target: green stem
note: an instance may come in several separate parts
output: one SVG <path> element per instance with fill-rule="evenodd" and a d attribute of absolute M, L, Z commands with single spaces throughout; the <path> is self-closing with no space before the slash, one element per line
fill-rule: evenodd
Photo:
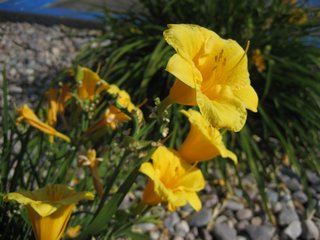
<path fill-rule="evenodd" d="M 162 100 L 160 104 L 158 106 L 157 110 L 159 115 L 162 116 L 164 112 L 170 105 L 174 103 L 174 101 L 168 96 L 163 100 Z"/>

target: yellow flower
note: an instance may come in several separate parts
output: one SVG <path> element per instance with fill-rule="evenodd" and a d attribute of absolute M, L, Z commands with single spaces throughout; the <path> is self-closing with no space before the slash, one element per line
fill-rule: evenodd
<path fill-rule="evenodd" d="M 93 149 L 89 149 L 87 152 L 87 156 L 80 155 L 78 159 L 78 162 L 80 166 L 89 166 L 93 182 L 95 188 L 99 196 L 102 197 L 103 193 L 103 186 L 99 177 L 97 169 L 98 163 L 102 161 L 104 159 L 100 158 L 97 158 L 96 155 L 96 151 Z"/>
<path fill-rule="evenodd" d="M 176 80 L 170 91 L 167 102 L 176 102 L 180 104 L 193 106 L 198 105 L 202 114 L 206 117 L 213 126 L 217 128 L 227 128 L 234 131 L 240 131 L 246 120 L 247 113 L 246 109 L 253 111 L 257 111 L 258 98 L 256 93 L 251 86 L 247 66 L 247 60 L 246 51 L 242 49 L 238 43 L 230 39 L 226 40 L 221 38 L 214 32 L 196 25 L 182 24 L 170 24 L 168 29 L 164 31 L 164 37 L 168 44 L 172 46 L 177 52 L 170 59 L 167 65 L 166 70 L 175 76 Z"/>
<path fill-rule="evenodd" d="M 37 240 L 59 240 L 62 236 L 76 203 L 81 200 L 86 199 L 92 200 L 95 196 L 89 192 L 77 192 L 64 185 L 49 185 L 49 186 L 33 191 L 25 191 L 21 190 L 17 192 L 10 193 L 4 196 L 5 201 L 13 200 L 26 206 L 29 217 L 31 221 L 34 234 Z"/>
<path fill-rule="evenodd" d="M 194 110 L 190 109 L 188 111 L 182 110 L 181 112 L 186 116 L 191 124 L 191 128 L 186 138 L 180 148 L 178 152 L 187 162 L 192 163 L 209 160 L 215 157 L 220 155 L 225 158 L 227 157 L 231 159 L 237 164 L 237 156 L 232 152 L 226 148 L 222 140 L 222 137 L 219 131 L 211 126 L 209 122 L 198 112 Z"/>
<path fill-rule="evenodd" d="M 262 56 L 261 51 L 260 49 L 255 49 L 254 53 L 253 51 L 252 59 L 258 71 L 261 72 L 265 71 L 266 67 L 264 59 Z"/>
<path fill-rule="evenodd" d="M 117 97 L 117 99 L 116 101 L 119 106 L 120 107 L 126 109 L 130 113 L 134 111 L 137 115 L 139 122 L 141 123 L 143 119 L 143 115 L 142 111 L 131 102 L 131 100 L 130 96 L 126 91 L 122 90 L 119 89 L 118 86 L 111 84 L 113 85 L 110 85 L 107 91 L 110 94 Z"/>
<path fill-rule="evenodd" d="M 203 176 L 199 169 L 183 160 L 176 151 L 160 146 L 156 150 L 152 156 L 152 163 L 143 163 L 139 170 L 150 178 L 143 195 L 143 201 L 148 204 L 157 204 L 161 202 L 167 203 L 169 211 L 173 211 L 178 207 L 186 205 L 188 203 L 198 212 L 201 208 L 201 202 L 196 192 L 197 192 L 203 189 L 205 184 Z"/>
<path fill-rule="evenodd" d="M 84 100 L 91 100 L 91 101 L 95 99 L 96 95 L 100 94 L 101 92 L 109 87 L 109 84 L 107 83 L 98 76 L 98 74 L 87 68 L 78 66 L 76 78 L 79 83 L 79 86 L 77 92 L 79 99 Z"/>
<path fill-rule="evenodd" d="M 17 110 L 19 116 L 16 121 L 17 126 L 23 120 L 32 126 L 51 136 L 55 136 L 61 138 L 66 141 L 69 142 L 70 142 L 70 138 L 67 136 L 59 132 L 47 124 L 46 124 L 39 119 L 34 113 L 27 105 L 24 105 Z"/>
<path fill-rule="evenodd" d="M 91 133 L 96 131 L 106 126 L 112 128 L 110 129 L 115 130 L 121 122 L 125 122 L 131 119 L 129 116 L 124 113 L 119 109 L 113 105 L 112 105 L 110 106 L 109 106 L 100 120 L 90 127 L 87 131 L 87 133 Z"/>
<path fill-rule="evenodd" d="M 57 121 L 57 114 L 59 113 L 63 114 L 64 112 L 64 106 L 65 104 L 71 97 L 70 87 L 67 85 L 63 85 L 61 89 L 57 89 L 51 88 L 47 91 L 46 95 L 48 100 L 49 105 L 48 116 L 48 124 L 51 126 L 55 126 L 55 125 Z"/>

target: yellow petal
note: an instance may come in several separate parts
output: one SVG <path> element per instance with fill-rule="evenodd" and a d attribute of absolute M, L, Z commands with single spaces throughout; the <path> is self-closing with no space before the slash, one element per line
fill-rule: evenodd
<path fill-rule="evenodd" d="M 249 85 L 239 89 L 233 90 L 234 95 L 236 96 L 245 104 L 246 108 L 254 112 L 257 112 L 258 102 L 258 98 L 257 94 L 253 88 Z"/>
<path fill-rule="evenodd" d="M 202 204 L 197 194 L 193 192 L 187 192 L 185 193 L 186 195 L 187 200 L 188 198 L 188 202 L 191 206 L 191 207 L 197 211 L 200 211 L 202 207 Z"/>
<path fill-rule="evenodd" d="M 34 113 L 27 105 L 23 105 L 22 107 L 17 110 L 17 111 L 20 116 L 17 120 L 17 123 L 23 120 L 25 121 L 32 126 L 38 129 L 47 134 L 61 138 L 66 141 L 69 142 L 70 142 L 70 138 L 67 136 L 59 132 L 47 124 L 46 124 L 39 119 Z"/>
<path fill-rule="evenodd" d="M 149 204 L 155 204 L 159 202 L 163 202 L 168 203 L 168 210 L 173 211 L 178 207 L 185 205 L 189 201 L 185 192 L 197 192 L 204 188 L 204 179 L 201 171 L 183 160 L 177 152 L 172 149 L 167 149 L 166 147 L 160 146 L 156 150 L 152 156 L 152 163 L 145 163 L 140 166 L 140 171 L 150 177 L 150 179 L 144 193 L 144 201 Z"/>
<path fill-rule="evenodd" d="M 201 91 L 197 91 L 197 100 L 199 108 L 201 113 L 210 123 L 214 128 L 225 128 L 230 130 L 236 132 L 240 131 L 244 125 L 246 120 L 247 114 L 244 104 L 239 101 L 235 99 L 225 98 L 215 100 L 211 100 L 205 95 Z"/>
<path fill-rule="evenodd" d="M 65 185 L 55 184 L 57 185 L 50 185 L 31 192 L 32 191 L 27 191 L 21 190 L 17 192 L 10 193 L 4 196 L 4 200 L 8 201 L 11 200 L 17 201 L 19 203 L 24 205 L 28 205 L 34 209 L 40 216 L 44 217 L 48 216 L 54 212 L 62 206 L 66 205 L 75 204 L 79 201 L 85 199 L 93 200 L 94 196 L 91 192 L 76 192 Z"/>
<path fill-rule="evenodd" d="M 207 38 L 211 37 L 213 35 L 217 35 L 211 31 L 196 25 L 188 24 L 169 24 L 168 29 L 164 31 L 164 37 L 168 44 L 172 46 L 183 58 L 188 59 L 193 59 L 200 51 L 203 46 L 203 44 Z"/>
<path fill-rule="evenodd" d="M 170 58 L 168 63 L 166 67 L 166 71 L 167 71 L 173 75 L 178 79 L 188 86 L 192 88 L 194 88 L 195 83 L 196 79 L 197 81 L 201 81 L 202 79 L 201 74 L 192 61 L 188 61 L 177 54 L 175 54 Z"/>
<path fill-rule="evenodd" d="M 74 208 L 74 204 L 71 205 L 63 206 L 49 216 L 45 217 L 40 216 L 34 209 L 28 206 L 27 208 L 29 217 L 31 221 L 34 234 L 36 238 L 36 239 L 43 240 L 41 239 L 50 240 L 60 240 L 63 234 L 71 215 L 73 208 Z"/>
<path fill-rule="evenodd" d="M 217 156 L 228 157 L 237 163 L 237 156 L 226 148 L 223 142 L 222 137 L 219 131 L 211 126 L 209 122 L 198 112 L 194 110 L 190 109 L 187 111 L 183 110 L 181 111 L 188 119 L 191 124 L 191 128 L 186 138 L 178 151 L 183 158 L 190 163 L 192 163 L 209 160 Z"/>
<path fill-rule="evenodd" d="M 170 90 L 170 93 L 169 98 L 175 102 L 180 104 L 193 106 L 197 105 L 196 98 L 196 93 L 195 89 L 192 88 L 185 84 L 179 80 L 176 80 L 174 84 Z"/>

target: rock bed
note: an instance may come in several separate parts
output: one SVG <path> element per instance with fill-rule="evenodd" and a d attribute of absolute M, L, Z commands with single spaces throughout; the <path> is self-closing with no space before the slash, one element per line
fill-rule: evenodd
<path fill-rule="evenodd" d="M 35 103 L 44 90 L 48 88 L 48 84 L 64 69 L 70 66 L 72 61 L 79 49 L 99 35 L 100 31 L 96 30 L 82 29 L 74 29 L 61 25 L 57 25 L 49 27 L 37 24 L 2 22 L 0 26 L 0 86 L 2 86 L 3 78 L 2 72 L 5 65 L 6 70 L 6 77 L 9 83 L 9 89 L 10 107 L 19 106 L 24 103 L 32 104 Z M 2 99 L 2 91 L 0 91 L 0 99 Z"/>
<path fill-rule="evenodd" d="M 173 213 L 167 212 L 161 207 L 152 209 L 163 219 L 159 224 L 149 223 L 137 225 L 135 230 L 149 235 L 153 239 L 191 240 L 195 239 L 216 240 L 243 240 L 247 239 L 258 240 L 281 239 L 320 239 L 319 231 L 320 227 L 320 177 L 310 170 L 306 171 L 307 179 L 309 186 L 309 193 L 305 192 L 298 177 L 287 167 L 282 166 L 277 173 L 278 184 L 270 183 L 266 185 L 266 193 L 270 200 L 269 206 L 274 216 L 274 225 L 271 224 L 262 209 L 261 198 L 251 174 L 242 176 L 242 183 L 246 190 L 252 206 L 245 199 L 245 194 L 241 189 L 234 187 L 234 193 L 226 197 L 221 186 L 211 186 L 207 185 L 201 196 L 203 207 L 201 211 L 196 213 L 188 206 L 184 207 Z M 33 104 L 47 87 L 51 80 L 55 78 L 59 72 L 69 66 L 78 50 L 101 33 L 96 30 L 74 29 L 59 25 L 59 26 L 46 27 L 41 25 L 25 23 L 0 23 L 0 71 L 6 66 L 6 76 L 9 81 L 10 108 L 26 103 Z M 131 199 L 123 202 L 122 207 L 126 208 Z M 142 193 L 137 191 L 132 198 L 137 198 Z M 0 74 L 0 85 L 2 85 L 3 78 Z M 3 97 L 1 90 L 0 99 Z"/>
<path fill-rule="evenodd" d="M 143 233 L 148 233 L 152 239 L 168 239 L 181 240 L 185 239 L 190 240 L 198 239 L 213 240 L 244 240 L 248 239 L 252 240 L 301 239 L 315 240 L 320 239 L 320 211 L 319 207 L 320 201 L 320 178 L 315 172 L 308 170 L 306 171 L 308 183 L 310 187 L 310 201 L 308 198 L 307 193 L 303 191 L 302 186 L 297 175 L 290 168 L 282 166 L 277 173 L 278 184 L 271 183 L 267 185 L 265 191 L 269 199 L 269 207 L 274 217 L 274 225 L 270 223 L 268 218 L 262 209 L 262 204 L 261 197 L 258 192 L 255 182 L 250 174 L 242 177 L 242 183 L 248 194 L 252 206 L 249 206 L 248 202 L 245 198 L 245 194 L 241 189 L 234 187 L 234 193 L 230 196 L 225 196 L 219 192 L 219 186 L 213 187 L 209 186 L 200 194 L 204 208 L 199 212 L 195 212 L 189 207 L 183 207 L 177 212 L 170 213 L 160 210 L 161 218 L 165 220 L 158 225 L 149 223 L 139 225 L 137 230 Z"/>

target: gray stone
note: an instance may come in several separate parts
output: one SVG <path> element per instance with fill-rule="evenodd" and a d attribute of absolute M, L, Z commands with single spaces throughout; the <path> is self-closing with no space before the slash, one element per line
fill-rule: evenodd
<path fill-rule="evenodd" d="M 275 191 L 271 189 L 267 189 L 266 191 L 268 198 L 271 203 L 275 203 L 278 202 L 279 196 L 279 194 Z"/>
<path fill-rule="evenodd" d="M 213 238 L 209 231 L 206 229 L 202 229 L 200 230 L 201 232 L 201 239 L 206 240 L 213 240 Z"/>
<path fill-rule="evenodd" d="M 284 226 L 288 225 L 292 222 L 296 220 L 299 220 L 299 218 L 294 208 L 284 207 L 281 211 L 278 217 L 278 222 L 280 226 Z"/>
<path fill-rule="evenodd" d="M 168 229 L 170 233 L 173 233 L 174 231 L 174 226 L 180 221 L 179 214 L 178 216 L 177 212 L 174 212 L 172 213 L 165 218 L 164 222 L 164 226 Z"/>
<path fill-rule="evenodd" d="M 319 185 L 320 183 L 320 176 L 316 173 L 310 170 L 307 170 L 306 173 L 308 181 L 313 185 Z"/>
<path fill-rule="evenodd" d="M 238 220 L 247 220 L 251 218 L 252 218 L 253 214 L 252 210 L 247 208 L 239 210 L 236 212 L 236 216 Z"/>
<path fill-rule="evenodd" d="M 211 208 L 216 205 L 219 201 L 219 199 L 217 195 L 216 194 L 212 194 L 207 196 L 203 199 L 204 205 L 207 208 Z"/>
<path fill-rule="evenodd" d="M 185 237 L 190 230 L 188 223 L 184 220 L 183 220 L 180 222 L 175 226 L 176 234 L 177 235 L 184 237 Z"/>
<path fill-rule="evenodd" d="M 251 224 L 254 225 L 261 225 L 263 221 L 261 218 L 262 217 L 257 216 L 255 218 L 254 216 L 251 220 Z"/>
<path fill-rule="evenodd" d="M 318 240 L 319 238 L 319 230 L 315 223 L 311 220 L 310 221 L 309 219 L 302 222 L 302 239 L 309 240 Z"/>
<path fill-rule="evenodd" d="M 287 187 L 292 191 L 294 192 L 297 191 L 301 190 L 302 187 L 298 180 L 295 178 L 291 178 L 293 179 L 289 179 L 286 183 Z"/>
<path fill-rule="evenodd" d="M 282 203 L 281 202 L 277 202 L 273 204 L 272 205 L 272 209 L 274 213 L 279 213 L 282 209 Z"/>
<path fill-rule="evenodd" d="M 192 214 L 188 220 L 189 225 L 192 226 L 198 226 L 196 227 L 206 226 L 209 222 L 211 218 L 212 213 L 210 209 L 208 209 L 205 207 L 204 207 L 198 212 L 196 212 Z"/>
<path fill-rule="evenodd" d="M 239 231 L 243 231 L 250 223 L 249 224 L 248 220 L 241 220 L 243 221 L 239 221 L 236 225 L 236 229 Z"/>
<path fill-rule="evenodd" d="M 307 202 L 308 200 L 308 198 L 306 194 L 302 191 L 296 191 L 295 193 L 294 191 L 292 198 L 293 196 L 293 199 L 298 201 L 303 204 Z"/>
<path fill-rule="evenodd" d="M 232 200 L 228 200 L 226 204 L 226 208 L 233 211 L 237 211 L 240 210 L 244 208 L 244 205 L 243 204 Z"/>
<path fill-rule="evenodd" d="M 296 239 L 301 235 L 302 231 L 302 229 L 300 221 L 296 220 L 292 221 L 284 230 L 284 234 L 287 236 L 291 239 Z"/>
<path fill-rule="evenodd" d="M 245 229 L 251 240 L 271 240 L 275 232 L 275 228 L 270 225 L 271 226 L 267 225 L 258 226 L 254 225 L 250 225 Z"/>
<path fill-rule="evenodd" d="M 213 230 L 213 233 L 214 239 L 219 240 L 236 240 L 236 236 L 237 236 L 236 230 L 227 225 L 228 224 L 222 223 L 218 223 L 220 224 L 216 224 Z"/>

